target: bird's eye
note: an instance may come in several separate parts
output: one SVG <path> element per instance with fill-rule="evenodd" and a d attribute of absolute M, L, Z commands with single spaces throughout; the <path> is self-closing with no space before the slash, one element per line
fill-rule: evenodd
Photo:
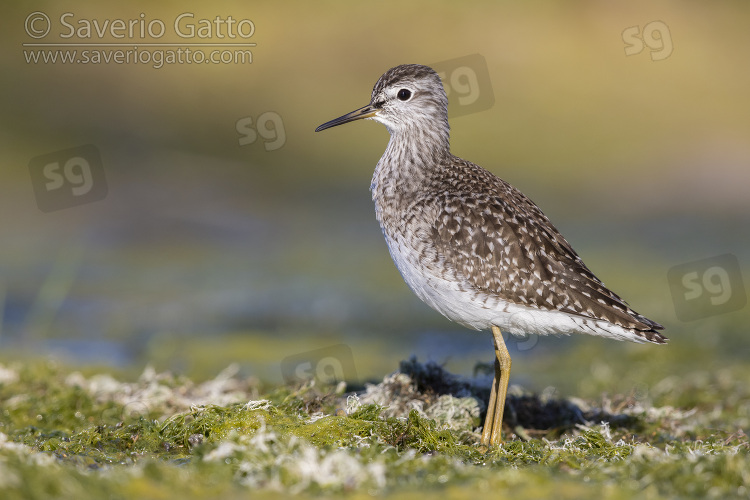
<path fill-rule="evenodd" d="M 410 90 L 406 89 L 400 89 L 397 95 L 398 99 L 402 101 L 406 101 L 409 100 L 412 94 Z"/>

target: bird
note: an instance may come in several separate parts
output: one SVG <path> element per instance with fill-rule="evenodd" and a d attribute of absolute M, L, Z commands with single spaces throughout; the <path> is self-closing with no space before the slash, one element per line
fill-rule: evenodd
<path fill-rule="evenodd" d="M 318 126 L 316 132 L 365 118 L 384 124 L 391 136 L 384 153 L 376 165 L 370 188 L 377 218 L 393 260 L 407 285 L 422 301 L 451 320 L 474 330 L 492 330 L 495 349 L 494 375 L 480 442 L 487 449 L 502 445 L 502 422 L 512 361 L 502 333 L 518 336 L 578 333 L 640 343 L 666 344 L 662 325 L 639 314 L 595 276 L 539 207 L 519 190 L 486 169 L 451 154 L 447 96 L 440 77 L 430 66 L 406 63 L 387 70 L 374 85 L 369 104 Z"/>

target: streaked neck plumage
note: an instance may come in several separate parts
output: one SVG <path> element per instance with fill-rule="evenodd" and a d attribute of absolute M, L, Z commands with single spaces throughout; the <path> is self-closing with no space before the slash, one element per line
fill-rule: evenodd
<path fill-rule="evenodd" d="M 446 160 L 451 157 L 447 113 L 436 116 L 425 116 L 398 127 L 386 125 L 390 134 L 390 140 L 383 155 L 376 166 L 371 185 L 373 199 L 377 205 L 385 198 L 390 198 L 395 196 L 406 197 L 413 193 L 442 165 L 447 164 Z"/>

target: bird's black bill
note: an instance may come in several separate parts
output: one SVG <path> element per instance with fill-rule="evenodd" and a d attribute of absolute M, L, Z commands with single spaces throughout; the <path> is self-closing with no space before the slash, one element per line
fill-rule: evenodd
<path fill-rule="evenodd" d="M 314 130 L 317 132 L 356 120 L 368 118 L 374 116 L 378 110 L 370 104 L 332 120 L 321 125 Z"/>

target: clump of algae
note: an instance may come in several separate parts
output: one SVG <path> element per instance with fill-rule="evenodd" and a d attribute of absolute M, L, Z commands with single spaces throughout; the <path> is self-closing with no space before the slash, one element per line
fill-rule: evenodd
<path fill-rule="evenodd" d="M 31 498 L 57 491 L 75 491 L 78 498 L 99 498 L 117 492 L 162 492 L 162 497 L 240 496 L 243 489 L 300 494 L 413 491 L 435 488 L 449 494 L 456 487 L 476 485 L 513 491 L 533 483 L 526 499 L 570 490 L 577 497 L 616 498 L 618 493 L 605 485 L 620 484 L 629 491 L 686 496 L 707 490 L 689 477 L 697 474 L 718 493 L 737 492 L 747 484 L 748 439 L 741 431 L 689 442 L 690 436 L 707 432 L 705 425 L 717 423 L 717 415 L 702 416 L 693 409 L 650 406 L 647 400 L 624 404 L 625 398 L 604 399 L 601 407 L 582 401 L 529 394 L 516 387 L 510 393 L 505 435 L 508 440 L 502 447 L 484 451 L 477 444 L 488 378 L 461 379 L 433 363 L 422 364 L 413 358 L 402 363 L 399 370 L 358 394 L 346 393 L 344 385 L 320 386 L 313 382 L 264 392 L 256 380 L 238 378 L 234 367 L 201 384 L 148 369 L 134 382 L 120 382 L 110 376 L 67 373 L 54 363 L 0 366 L 0 492 L 4 498 Z M 727 397 L 732 403 L 734 422 L 742 422 L 743 402 Z M 666 483 L 670 473 L 687 478 L 680 485 Z M 603 484 L 601 488 L 589 488 L 579 478 Z M 705 385 L 694 389 L 717 387 L 709 378 Z"/>

